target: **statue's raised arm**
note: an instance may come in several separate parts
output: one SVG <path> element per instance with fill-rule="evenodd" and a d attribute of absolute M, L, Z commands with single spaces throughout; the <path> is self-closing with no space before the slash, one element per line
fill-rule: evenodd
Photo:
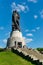
<path fill-rule="evenodd" d="M 20 30 L 19 21 L 20 17 L 18 12 L 15 10 L 14 12 L 13 10 L 12 19 L 12 31 L 17 30 L 21 31 Z"/>

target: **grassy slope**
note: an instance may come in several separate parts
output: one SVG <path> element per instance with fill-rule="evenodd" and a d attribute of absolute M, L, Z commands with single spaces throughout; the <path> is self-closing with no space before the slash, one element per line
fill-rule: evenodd
<path fill-rule="evenodd" d="M 15 54 L 10 51 L 3 51 L 5 52 L 0 52 L 0 65 L 33 65 L 31 62 L 27 61 L 21 57 Z"/>

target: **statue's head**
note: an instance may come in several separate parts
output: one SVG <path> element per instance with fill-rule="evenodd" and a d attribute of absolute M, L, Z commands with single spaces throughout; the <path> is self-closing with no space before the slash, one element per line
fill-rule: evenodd
<path fill-rule="evenodd" d="M 19 20 L 20 18 L 20 16 L 17 10 L 13 11 L 13 16 L 16 16 Z"/>
<path fill-rule="evenodd" d="M 17 11 L 16 9 L 14 12 L 13 10 L 13 14 L 18 12 Z"/>
<path fill-rule="evenodd" d="M 15 13 L 18 11 L 16 10 L 14 11 L 12 12 Z"/>

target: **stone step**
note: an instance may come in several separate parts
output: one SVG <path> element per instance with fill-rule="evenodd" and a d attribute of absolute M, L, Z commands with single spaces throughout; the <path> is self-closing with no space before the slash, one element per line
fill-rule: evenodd
<path fill-rule="evenodd" d="M 17 48 L 19 49 L 14 48 L 14 50 L 16 50 L 20 53 L 21 53 L 25 56 L 31 57 L 30 58 L 34 61 L 35 61 L 39 63 L 42 63 L 42 65 L 43 65 L 43 59 L 43 55 L 41 54 L 36 50 L 24 48 Z"/>
<path fill-rule="evenodd" d="M 36 60 L 40 60 L 38 61 L 43 63 L 43 55 L 41 54 L 36 50 L 24 48 L 20 48 L 19 50 L 26 56 L 26 55 L 30 55 L 28 56 L 32 58 L 30 59 Z"/>

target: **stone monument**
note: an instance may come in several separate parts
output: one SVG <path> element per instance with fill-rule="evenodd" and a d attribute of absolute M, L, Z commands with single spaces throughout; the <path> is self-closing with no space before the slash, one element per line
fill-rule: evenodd
<path fill-rule="evenodd" d="M 7 48 L 13 48 L 11 47 L 16 48 L 23 48 L 25 46 L 25 42 L 21 32 L 20 29 L 20 24 L 19 23 L 20 17 L 19 13 L 15 10 L 14 12 L 13 10 L 12 17 L 12 30 L 10 36 L 10 38 L 8 38 L 7 43 Z"/>

